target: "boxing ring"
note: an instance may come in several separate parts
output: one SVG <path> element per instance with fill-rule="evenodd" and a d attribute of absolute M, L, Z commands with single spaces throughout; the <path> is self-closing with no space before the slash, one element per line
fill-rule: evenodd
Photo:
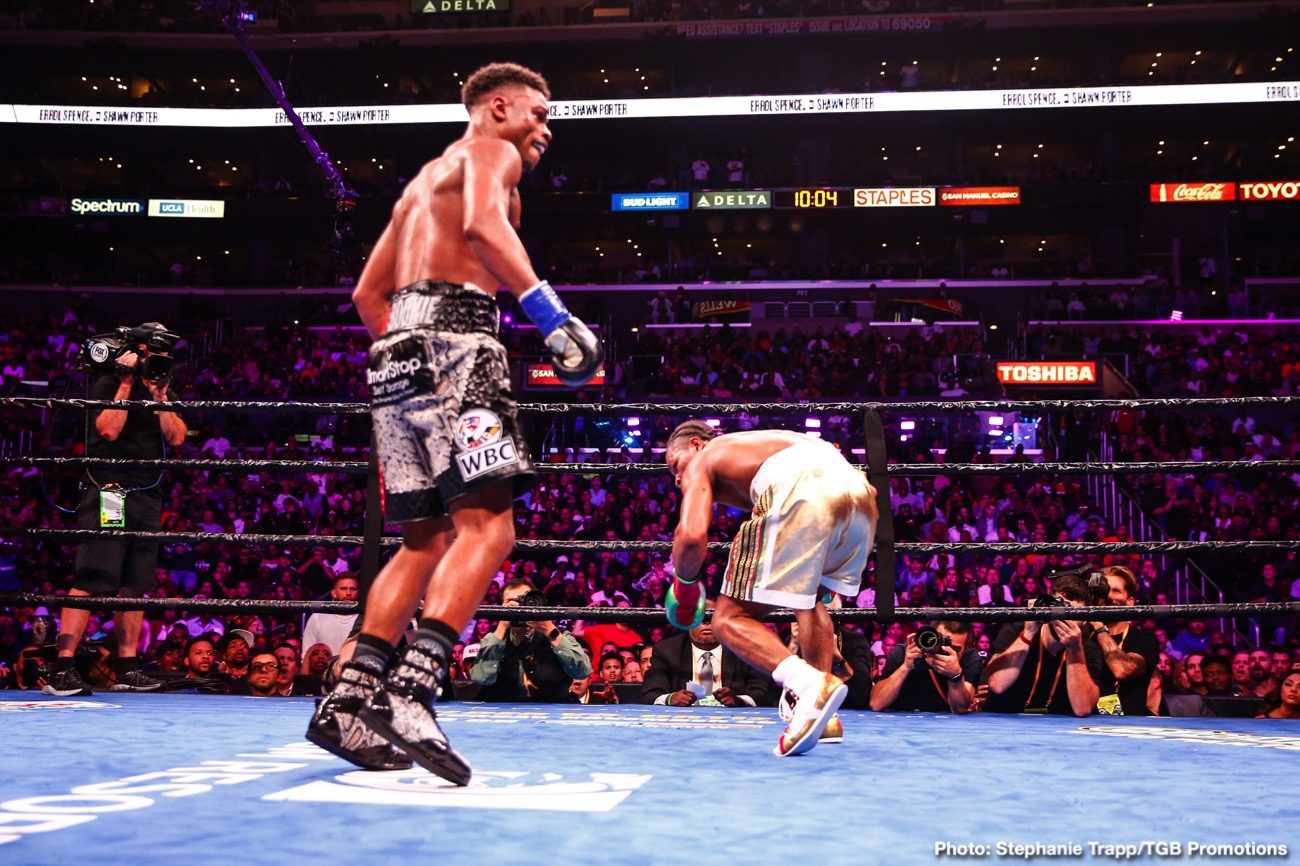
<path fill-rule="evenodd" d="M 1226 862 L 1279 862 L 1300 844 L 1300 810 L 1294 799 L 1300 724 L 1276 720 L 842 712 L 845 743 L 823 745 L 797 760 L 774 761 L 769 752 L 782 727 L 775 709 L 447 703 L 438 708 L 449 739 L 475 767 L 471 786 L 457 789 L 418 769 L 397 773 L 362 772 L 303 740 L 311 699 L 99 692 L 90 698 L 57 699 L 30 693 L 0 693 L 0 713 L 10 734 L 0 814 L 0 850 L 8 863 L 64 863 L 85 858 L 141 863 L 196 856 L 243 862 L 407 862 L 413 858 L 500 863 L 678 864 L 708 857 L 746 863 L 894 864 L 950 859 L 1108 860 L 1197 857 Z M 521 412 L 715 416 L 738 412 L 863 412 L 868 474 L 880 494 L 881 520 L 874 559 L 877 597 L 893 600 L 894 553 L 1179 553 L 1205 549 L 1233 552 L 1294 550 L 1300 543 L 1283 540 L 1002 543 L 893 543 L 888 498 L 890 476 L 1296 471 L 1300 460 L 1151 463 L 887 464 L 878 412 L 1161 409 L 1294 406 L 1298 398 L 1212 398 L 1201 400 L 944 401 L 911 403 L 530 405 Z M 963 619 L 985 621 L 1294 614 L 1298 604 L 1166 605 L 1122 609 L 894 608 L 888 601 L 878 609 L 837 611 L 836 619 L 864 621 Z M 66 542 L 109 536 L 247 544 L 363 546 L 362 582 L 372 579 L 382 549 L 396 546 L 371 506 L 364 536 L 300 536 L 0 527 L 0 536 L 32 536 Z M 263 613 L 356 612 L 352 603 L 319 601 L 64 598 L 0 593 L 0 604 Z M 197 459 L 130 461 L 0 456 L 0 465 L 58 468 L 119 464 L 239 471 L 370 473 L 374 493 L 374 463 Z M 662 610 L 482 607 L 481 618 L 664 622 Z M 174 411 L 365 413 L 366 405 L 222 402 L 168 404 Z M 585 550 L 668 551 L 666 542 L 519 541 L 521 553 Z M 539 473 L 664 473 L 662 464 L 538 464 Z M 0 408 L 147 406 L 152 403 L 5 397 Z"/>
<path fill-rule="evenodd" d="M 1273 721 L 841 712 L 846 734 L 843 744 L 821 746 L 798 760 L 774 761 L 769 750 L 782 725 L 773 709 L 479 704 L 446 704 L 439 713 L 449 737 L 476 767 L 471 786 L 458 789 L 422 771 L 366 773 L 302 740 L 312 699 L 111 693 L 83 699 L 0 697 L 0 714 L 11 743 L 0 813 L 0 860 L 19 864 L 207 862 L 272 863 L 454 863 L 679 864 L 692 862 L 870 864 L 934 862 L 938 844 L 987 846 L 994 861 L 997 845 L 1082 846 L 1083 854 L 1042 859 L 1121 861 L 1089 847 L 1169 843 L 1240 847 L 1243 856 L 1216 856 L 1218 863 L 1283 862 L 1281 857 L 1245 856 L 1246 846 L 1300 845 L 1300 810 L 1293 797 L 1300 747 L 1300 725 Z"/>

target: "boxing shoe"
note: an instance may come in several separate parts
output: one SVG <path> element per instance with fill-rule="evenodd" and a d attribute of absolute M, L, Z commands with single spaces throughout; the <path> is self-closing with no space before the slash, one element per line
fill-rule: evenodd
<path fill-rule="evenodd" d="M 774 754 L 783 757 L 801 754 L 815 747 L 831 719 L 847 696 L 848 688 L 844 682 L 829 674 L 822 674 L 816 689 L 812 694 L 800 696 L 794 707 L 793 715 L 774 749 Z M 839 735 L 842 740 L 842 727 Z"/>
<path fill-rule="evenodd" d="M 343 667 L 338 683 L 330 695 L 319 702 L 305 735 L 308 741 L 364 769 L 381 771 L 410 769 L 413 764 L 411 760 L 372 729 L 358 719 L 358 715 L 368 698 L 381 687 L 381 681 L 370 669 L 351 663 Z"/>
<path fill-rule="evenodd" d="M 818 739 L 818 744 L 837 744 L 843 742 L 843 727 L 839 717 L 837 713 L 830 716 L 825 728 Z M 784 688 L 778 702 L 778 712 L 780 719 L 784 722 L 790 722 L 793 718 L 798 699 L 791 689 Z"/>
<path fill-rule="evenodd" d="M 440 727 L 433 706 L 435 688 L 445 662 L 443 658 L 417 642 L 408 645 L 400 661 L 387 676 L 382 687 L 375 691 L 360 710 L 359 719 L 399 748 L 424 769 L 459 786 L 468 785 L 472 772 L 469 763 L 452 748 Z"/>
<path fill-rule="evenodd" d="M 119 692 L 147 692 L 160 690 L 163 686 L 163 682 L 146 674 L 142 670 L 138 669 L 119 674 L 110 691 Z"/>
<path fill-rule="evenodd" d="M 843 742 L 844 737 L 843 726 L 837 713 L 831 715 L 824 729 L 818 739 L 818 744 L 838 744 Z"/>
<path fill-rule="evenodd" d="M 42 689 L 43 693 L 59 697 L 80 696 L 93 696 L 93 691 L 84 681 L 74 666 L 63 670 L 54 672 L 50 675 Z"/>

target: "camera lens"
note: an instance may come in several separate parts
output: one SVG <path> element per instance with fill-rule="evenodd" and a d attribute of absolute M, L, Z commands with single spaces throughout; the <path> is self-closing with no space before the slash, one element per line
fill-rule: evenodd
<path fill-rule="evenodd" d="M 537 589 L 533 589 L 518 597 L 517 602 L 519 606 L 542 607 L 548 605 L 548 601 L 545 595 Z"/>
<path fill-rule="evenodd" d="M 931 626 L 921 626 L 916 631 L 914 636 L 917 647 L 924 653 L 934 653 L 942 644 L 942 638 L 937 629 Z"/>

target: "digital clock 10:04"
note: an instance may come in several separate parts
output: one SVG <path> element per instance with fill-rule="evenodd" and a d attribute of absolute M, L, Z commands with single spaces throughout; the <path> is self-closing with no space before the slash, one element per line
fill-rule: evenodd
<path fill-rule="evenodd" d="M 851 206 L 851 197 L 841 190 L 821 188 L 819 189 L 797 189 L 792 192 L 791 206 L 795 208 L 817 209 L 822 208 L 834 208 Z"/>

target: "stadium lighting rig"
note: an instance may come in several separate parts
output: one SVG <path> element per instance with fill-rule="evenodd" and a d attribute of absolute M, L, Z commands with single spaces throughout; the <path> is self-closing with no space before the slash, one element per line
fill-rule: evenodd
<path fill-rule="evenodd" d="M 197 0 L 197 11 L 215 17 L 235 39 L 266 88 L 283 112 L 314 161 L 328 180 L 336 203 L 336 216 L 335 235 L 350 234 L 349 220 L 358 198 L 356 192 L 349 187 L 335 164 L 306 127 L 289 98 L 282 83 L 273 77 L 249 42 L 245 25 L 256 21 L 256 13 L 242 0 Z"/>

